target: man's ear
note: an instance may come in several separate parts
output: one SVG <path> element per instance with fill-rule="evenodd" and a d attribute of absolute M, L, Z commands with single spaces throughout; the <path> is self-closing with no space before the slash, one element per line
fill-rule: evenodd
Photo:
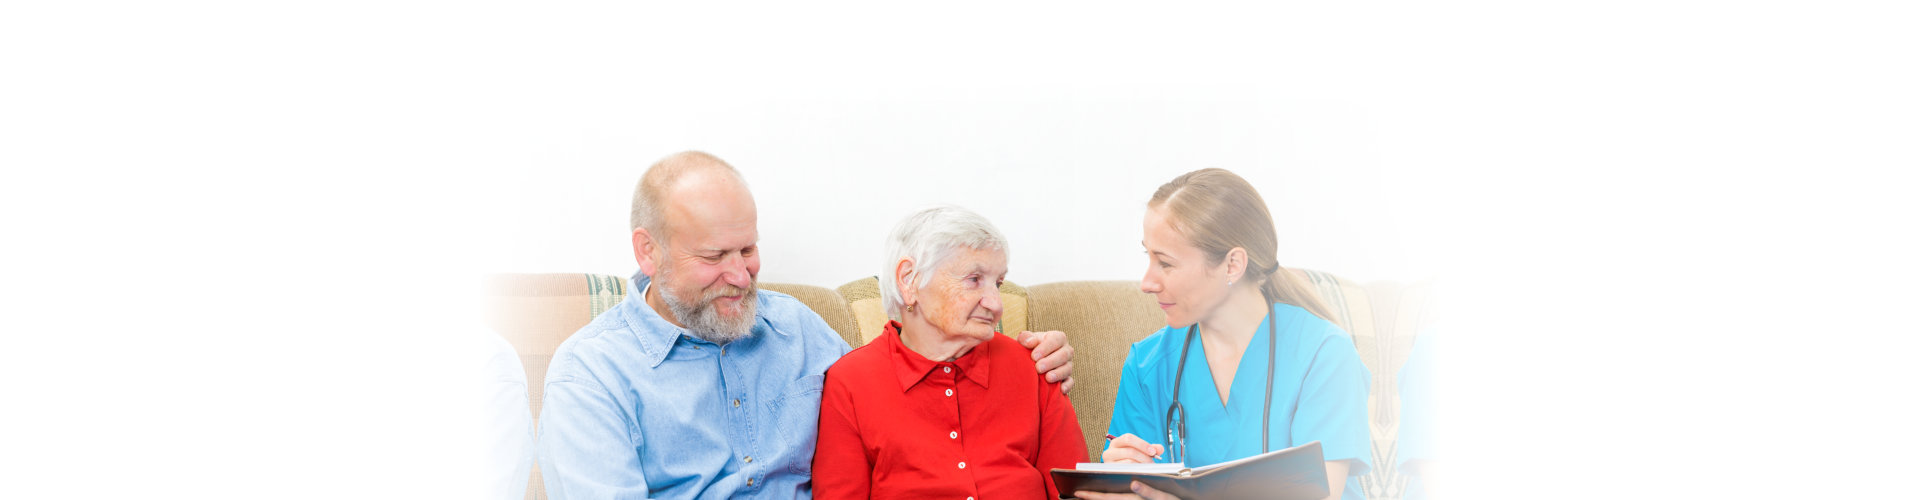
<path fill-rule="evenodd" d="M 635 228 L 632 234 L 632 242 L 634 255 L 642 273 L 648 276 L 654 276 L 659 264 L 654 258 L 656 247 L 656 241 L 652 236 L 649 231 L 644 228 Z"/>
<path fill-rule="evenodd" d="M 895 275 L 895 282 L 902 306 L 913 304 L 917 303 L 917 289 L 912 284 L 915 271 L 915 264 L 909 259 L 902 259 L 896 264 Z"/>

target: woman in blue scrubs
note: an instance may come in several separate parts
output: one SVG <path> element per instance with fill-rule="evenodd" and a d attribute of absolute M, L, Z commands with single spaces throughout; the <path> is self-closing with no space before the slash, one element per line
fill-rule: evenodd
<path fill-rule="evenodd" d="M 1277 240 L 1271 216 L 1259 194 L 1243 178 L 1223 169 L 1205 169 L 1187 173 L 1160 187 L 1148 204 L 1142 243 L 1150 260 L 1140 290 L 1155 295 L 1169 325 L 1132 346 L 1124 367 L 1109 433 L 1116 436 L 1102 455 L 1104 462 L 1183 462 L 1192 468 L 1320 441 L 1333 499 L 1363 499 L 1356 479 L 1371 467 L 1371 444 L 1367 421 L 1369 377 L 1349 335 L 1332 321 L 1329 310 L 1303 281 L 1276 263 Z M 1137 497 L 1161 499 L 1174 497 L 1135 481 Z M 1136 495 L 1076 492 L 1085 499 L 1132 498 Z"/>

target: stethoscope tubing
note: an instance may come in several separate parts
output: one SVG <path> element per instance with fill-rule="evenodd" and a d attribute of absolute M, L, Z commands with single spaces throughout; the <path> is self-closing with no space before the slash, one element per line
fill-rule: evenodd
<path fill-rule="evenodd" d="M 1186 448 L 1184 441 L 1186 437 L 1184 408 L 1179 399 L 1184 372 L 1184 368 L 1193 339 L 1197 332 L 1197 324 L 1188 327 L 1176 369 L 1172 401 L 1166 414 L 1165 429 L 1169 438 L 1174 437 L 1173 415 L 1177 410 L 1181 415 L 1181 428 L 1178 436 L 1182 461 L 1185 462 Z M 1269 357 L 1266 376 L 1265 398 L 1263 403 L 1262 432 L 1262 454 L 1270 451 L 1268 435 L 1270 430 L 1270 415 L 1273 384 L 1277 355 L 1277 339 L 1271 302 L 1267 308 L 1269 314 L 1266 320 L 1269 336 Z"/>

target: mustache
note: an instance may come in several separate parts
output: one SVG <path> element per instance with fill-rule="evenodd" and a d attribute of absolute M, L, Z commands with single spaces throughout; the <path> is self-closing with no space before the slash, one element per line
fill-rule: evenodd
<path fill-rule="evenodd" d="M 701 302 L 710 302 L 725 297 L 750 297 L 756 294 L 755 288 L 751 286 L 745 288 L 727 285 L 703 292 Z"/>

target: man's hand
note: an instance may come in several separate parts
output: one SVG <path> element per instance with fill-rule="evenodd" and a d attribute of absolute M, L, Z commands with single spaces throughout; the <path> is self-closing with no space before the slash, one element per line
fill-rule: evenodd
<path fill-rule="evenodd" d="M 1037 360 L 1036 367 L 1037 372 L 1045 374 L 1045 379 L 1049 382 L 1061 382 L 1061 390 L 1065 393 L 1070 390 L 1075 382 L 1071 376 L 1073 348 L 1068 344 L 1064 333 L 1060 331 L 1048 331 L 1042 332 L 1022 331 L 1017 338 L 1018 342 L 1031 350 L 1032 359 Z"/>

